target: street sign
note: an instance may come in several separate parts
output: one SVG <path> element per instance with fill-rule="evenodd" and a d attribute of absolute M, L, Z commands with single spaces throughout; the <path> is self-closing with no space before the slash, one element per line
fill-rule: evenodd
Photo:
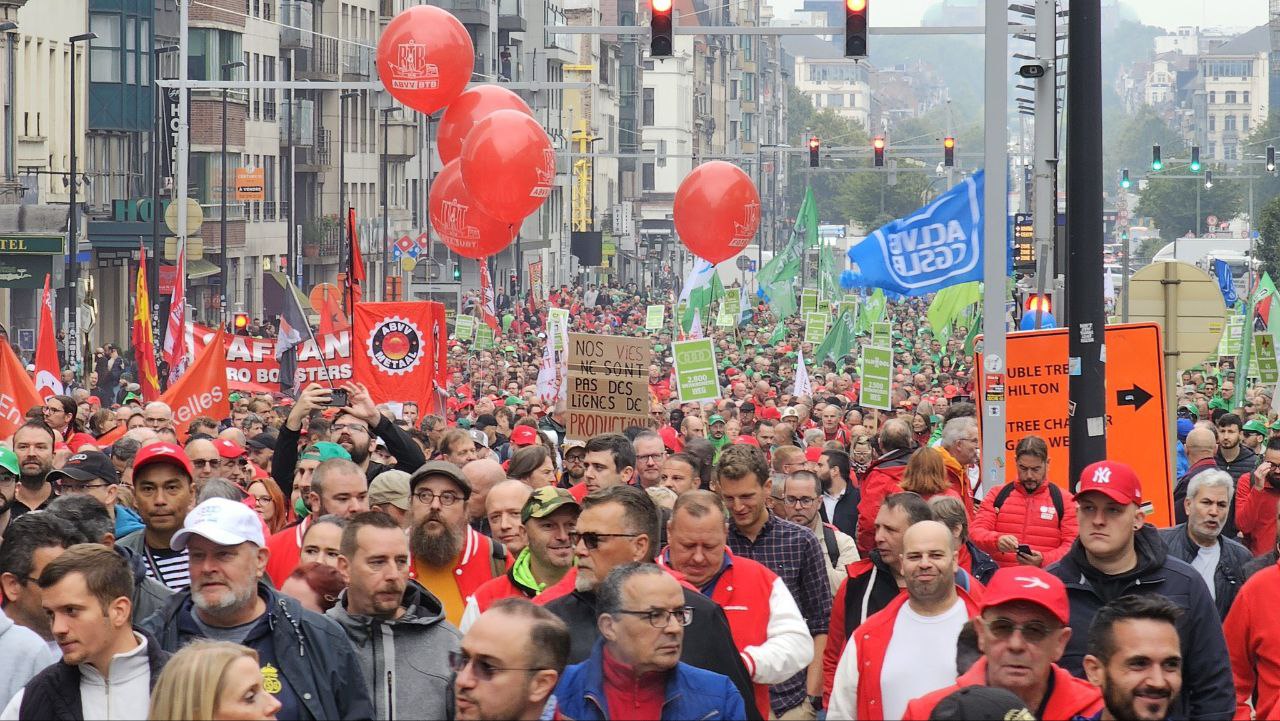
<path fill-rule="evenodd" d="M 187 211 L 186 218 L 186 232 L 180 235 L 197 235 L 204 220 L 204 213 L 199 203 L 193 198 L 188 197 L 186 204 Z M 177 227 L 179 204 L 171 201 L 166 208 L 164 218 L 166 226 L 173 234 L 180 234 Z"/>
<path fill-rule="evenodd" d="M 18 329 L 18 344 L 21 351 L 27 353 L 34 353 L 36 344 L 36 329 Z"/>
<path fill-rule="evenodd" d="M 673 344 L 673 352 L 679 401 L 683 403 L 718 400 L 721 394 L 717 376 L 713 341 L 709 338 L 687 341 L 678 341 Z"/>
<path fill-rule="evenodd" d="M 1204 271 L 1188 263 L 1172 261 L 1152 263 L 1132 276 L 1129 287 L 1129 320 L 1133 323 L 1157 323 L 1166 334 L 1170 347 L 1166 350 L 1167 360 L 1173 371 L 1190 368 L 1202 362 L 1217 351 L 1226 316 L 1226 306 L 1217 280 Z M 1173 329 L 1164 327 L 1167 313 L 1177 320 Z"/>
<path fill-rule="evenodd" d="M 892 398 L 892 382 L 893 360 L 892 350 L 886 347 L 866 346 L 863 351 L 860 370 L 861 386 L 859 404 L 864 407 L 890 411 Z"/>
<path fill-rule="evenodd" d="M 1167 442 L 1169 425 L 1167 394 L 1161 392 L 1164 382 L 1163 336 L 1155 322 L 1107 326 L 1105 336 L 1106 355 L 1113 361 L 1106 363 L 1106 418 L 1107 458 L 1131 465 L 1142 481 L 1143 501 L 1151 504 L 1145 520 L 1163 528 L 1173 524 L 1171 444 Z M 1044 439 L 1049 449 L 1048 479 L 1067 490 L 1074 485 L 1068 477 L 1070 428 L 1068 329 L 1058 329 L 1012 333 L 1008 335 L 1006 368 L 1002 381 L 1006 402 L 1005 413 L 1007 469 L 1015 466 L 1014 450 L 1023 437 L 1035 435 Z M 978 353 L 974 366 L 981 369 L 983 360 Z"/>
<path fill-rule="evenodd" d="M 630 426 L 651 427 L 653 423 L 649 410 L 648 367 L 652 356 L 651 339 L 644 337 L 638 338 L 577 333 L 570 333 L 568 353 L 568 387 L 566 406 L 568 416 L 566 434 L 569 439 L 583 440 L 604 433 L 620 433 Z"/>
<path fill-rule="evenodd" d="M 739 255 L 735 262 L 737 268 L 744 271 L 749 269 L 753 262 L 751 259 L 744 255 Z"/>

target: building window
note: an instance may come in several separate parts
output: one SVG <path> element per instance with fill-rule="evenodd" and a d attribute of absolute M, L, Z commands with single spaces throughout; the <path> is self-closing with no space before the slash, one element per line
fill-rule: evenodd
<path fill-rule="evenodd" d="M 828 94 L 826 97 L 826 107 L 844 107 L 844 96 L 839 94 Z"/>
<path fill-rule="evenodd" d="M 1250 116 L 1244 113 L 1241 117 L 1241 130 L 1246 133 L 1250 131 Z"/>
<path fill-rule="evenodd" d="M 739 96 L 739 80 L 731 80 L 729 84 L 729 100 L 737 100 Z"/>
<path fill-rule="evenodd" d="M 1236 131 L 1236 116 L 1229 114 L 1224 117 L 1224 131 Z"/>
<path fill-rule="evenodd" d="M 1235 91 L 1225 91 L 1225 104 L 1236 104 L 1237 94 Z"/>
<path fill-rule="evenodd" d="M 646 126 L 650 126 L 654 125 L 655 108 L 655 89 L 647 87 L 643 89 L 642 114 L 642 124 Z"/>
<path fill-rule="evenodd" d="M 1208 131 L 1213 133 L 1216 129 L 1216 116 L 1212 115 L 1208 115 Z"/>
<path fill-rule="evenodd" d="M 655 190 L 655 164 L 646 162 L 642 164 L 642 190 L 647 191 L 651 191 Z"/>
<path fill-rule="evenodd" d="M 244 59 L 242 48 L 242 34 L 216 29 L 192 29 L 189 34 L 189 77 L 194 80 L 221 80 L 221 64 Z"/>
<path fill-rule="evenodd" d="M 121 27 L 122 19 L 119 14 L 93 13 L 90 17 L 91 31 L 97 34 L 97 38 L 91 41 L 90 62 L 90 82 L 117 83 L 122 82 L 121 51 Z"/>
<path fill-rule="evenodd" d="M 1216 91 L 1209 91 L 1208 96 L 1208 104 L 1212 105 L 1216 103 Z"/>
<path fill-rule="evenodd" d="M 1250 91 L 1242 91 L 1243 96 L 1242 101 L 1245 104 L 1250 104 Z"/>

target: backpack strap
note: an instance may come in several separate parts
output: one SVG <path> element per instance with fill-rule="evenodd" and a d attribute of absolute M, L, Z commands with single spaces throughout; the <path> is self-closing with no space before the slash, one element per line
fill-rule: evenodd
<path fill-rule="evenodd" d="M 837 541 L 834 532 L 825 522 L 822 526 L 824 544 L 832 567 L 836 569 L 839 559 L 839 550 Z"/>
<path fill-rule="evenodd" d="M 502 543 L 490 538 L 491 552 L 491 578 L 495 578 L 503 575 L 506 571 L 506 550 Z"/>

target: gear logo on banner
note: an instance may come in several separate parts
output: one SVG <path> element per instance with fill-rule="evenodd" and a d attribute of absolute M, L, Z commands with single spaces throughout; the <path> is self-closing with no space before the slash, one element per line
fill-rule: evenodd
<path fill-rule="evenodd" d="M 423 334 L 414 323 L 395 315 L 384 319 L 375 325 L 370 334 L 366 350 L 369 358 L 376 369 L 389 375 L 399 375 L 411 373 L 423 360 Z"/>

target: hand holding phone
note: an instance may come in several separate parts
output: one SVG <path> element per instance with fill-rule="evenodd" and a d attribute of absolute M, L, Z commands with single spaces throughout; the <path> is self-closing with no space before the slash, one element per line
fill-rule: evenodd
<path fill-rule="evenodd" d="M 1019 544 L 1017 548 L 1017 553 L 1020 555 L 1030 556 L 1033 552 L 1032 548 L 1027 544 Z"/>
<path fill-rule="evenodd" d="M 330 400 L 326 405 L 330 407 L 342 408 L 348 406 L 349 402 L 348 390 L 340 388 L 336 388 L 331 390 Z"/>

